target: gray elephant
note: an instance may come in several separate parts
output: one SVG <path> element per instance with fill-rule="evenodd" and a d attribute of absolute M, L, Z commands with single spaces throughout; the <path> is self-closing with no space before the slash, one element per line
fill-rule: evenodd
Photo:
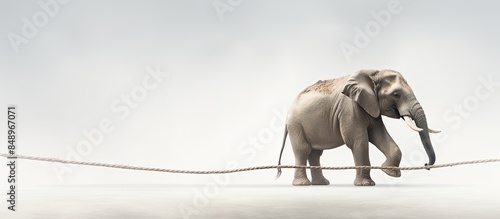
<path fill-rule="evenodd" d="M 386 160 L 381 166 L 399 166 L 402 154 L 399 148 L 385 128 L 381 115 L 396 119 L 403 118 L 410 128 L 418 132 L 429 159 L 428 165 L 433 165 L 435 161 L 435 154 L 428 134 L 440 132 L 429 129 L 424 111 L 407 82 L 398 71 L 391 70 L 360 70 L 351 75 L 329 80 L 321 80 L 303 90 L 296 98 L 288 113 L 284 137 L 278 164 L 281 165 L 281 159 L 287 135 L 289 132 L 296 165 L 305 165 L 320 166 L 320 157 L 325 149 L 332 149 L 346 144 L 352 151 L 356 166 L 370 166 L 368 147 L 370 142 L 374 145 L 385 155 Z M 297 168 L 295 172 L 293 185 L 328 185 L 329 181 L 323 176 L 321 169 L 311 169 L 311 182 L 307 177 L 305 168 Z M 359 186 L 372 186 L 376 183 L 370 178 L 370 169 L 357 169 L 354 185 Z M 398 170 L 382 169 L 387 175 L 398 178 L 402 173 Z M 279 167 L 277 178 L 282 174 Z"/>

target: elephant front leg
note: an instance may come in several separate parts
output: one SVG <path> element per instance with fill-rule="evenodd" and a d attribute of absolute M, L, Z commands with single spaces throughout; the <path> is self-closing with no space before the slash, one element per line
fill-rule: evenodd
<path fill-rule="evenodd" d="M 312 185 L 328 185 L 331 183 L 323 176 L 322 169 L 311 169 Z M 310 167 L 311 166 L 321 166 L 320 163 L 320 156 L 322 155 L 323 151 L 324 150 L 312 150 L 308 158 Z"/>
<path fill-rule="evenodd" d="M 346 142 L 347 146 L 352 150 L 355 166 L 370 166 L 369 154 L 368 145 L 368 139 L 367 135 L 362 135 L 354 138 L 350 139 Z M 375 182 L 371 179 L 370 174 L 370 169 L 356 169 L 356 177 L 354 181 L 354 186 L 374 186 Z"/>
<path fill-rule="evenodd" d="M 400 149 L 392 138 L 387 131 L 381 119 L 373 125 L 374 126 L 369 133 L 369 138 L 372 143 L 385 155 L 386 161 L 382 165 L 382 167 L 398 167 L 401 161 L 402 155 Z M 401 171 L 393 169 L 381 169 L 388 175 L 394 177 L 401 177 Z"/>

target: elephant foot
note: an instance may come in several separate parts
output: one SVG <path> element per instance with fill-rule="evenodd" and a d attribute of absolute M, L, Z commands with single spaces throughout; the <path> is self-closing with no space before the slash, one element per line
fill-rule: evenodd
<path fill-rule="evenodd" d="M 316 177 L 318 178 L 313 178 L 311 184 L 314 185 L 328 185 L 330 184 L 329 180 L 324 177 Z"/>
<path fill-rule="evenodd" d="M 306 178 L 297 178 L 293 180 L 293 186 L 307 186 L 311 185 L 311 182 Z"/>
<path fill-rule="evenodd" d="M 354 185 L 357 186 L 375 186 L 375 182 L 371 179 L 370 178 L 366 178 L 356 177 L 355 182 L 354 180 Z"/>
<path fill-rule="evenodd" d="M 401 175 L 401 171 L 399 170 L 383 169 L 381 170 L 386 173 L 388 175 L 394 177 L 400 177 Z"/>
<path fill-rule="evenodd" d="M 401 172 L 400 170 L 392 169 L 382 169 L 382 171 L 386 173 L 388 175 L 394 177 L 399 177 L 401 176 Z M 388 167 L 391 165 L 386 164 L 386 161 L 383 165 L 382 163 L 382 167 Z"/>

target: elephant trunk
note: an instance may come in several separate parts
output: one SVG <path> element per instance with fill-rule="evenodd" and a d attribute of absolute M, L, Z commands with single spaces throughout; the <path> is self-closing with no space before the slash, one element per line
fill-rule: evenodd
<path fill-rule="evenodd" d="M 410 112 L 412 118 L 415 122 L 416 126 L 422 129 L 419 133 L 421 141 L 424 147 L 429 159 L 429 163 L 425 164 L 428 165 L 433 165 L 435 162 L 436 156 L 435 158 L 435 153 L 433 147 L 429 134 L 429 130 L 427 120 L 423 109 L 419 103 L 418 104 L 418 100 L 413 106 Z"/>

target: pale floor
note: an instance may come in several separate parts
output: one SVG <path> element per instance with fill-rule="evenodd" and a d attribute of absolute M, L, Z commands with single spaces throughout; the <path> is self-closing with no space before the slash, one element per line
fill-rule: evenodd
<path fill-rule="evenodd" d="M 346 184 L 341 185 L 298 187 L 287 185 L 231 185 L 220 187 L 202 185 L 198 186 L 174 185 L 126 185 L 46 187 L 36 187 L 20 191 L 18 211 L 14 213 L 6 210 L 6 206 L 0 210 L 0 218 L 144 218 L 339 218 L 500 218 L 500 185 L 434 185 L 424 184 L 378 185 L 374 187 L 356 187 Z"/>

